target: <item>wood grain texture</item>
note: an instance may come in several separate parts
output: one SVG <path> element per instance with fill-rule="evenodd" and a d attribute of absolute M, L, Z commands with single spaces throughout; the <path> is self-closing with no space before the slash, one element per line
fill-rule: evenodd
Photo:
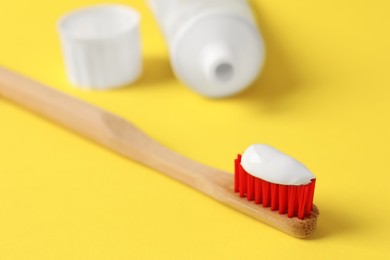
<path fill-rule="evenodd" d="M 203 193 L 226 205 L 288 234 L 300 238 L 307 238 L 313 233 L 316 227 L 318 209 L 314 207 L 310 217 L 301 220 L 297 218 L 290 218 L 239 197 L 233 190 L 233 175 L 204 165 L 189 159 L 165 147 L 146 135 L 132 124 L 122 118 L 82 101 L 0 67 L 0 95 L 67 128 L 104 146 L 126 157 L 146 165 Z"/>

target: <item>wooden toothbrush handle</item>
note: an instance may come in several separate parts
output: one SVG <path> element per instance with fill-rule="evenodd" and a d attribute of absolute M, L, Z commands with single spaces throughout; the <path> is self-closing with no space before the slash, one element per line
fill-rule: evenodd
<path fill-rule="evenodd" d="M 155 169 L 196 189 L 209 194 L 212 186 L 217 185 L 232 185 L 232 176 L 227 173 L 202 165 L 168 149 L 146 135 L 129 122 L 113 114 L 102 109 L 43 85 L 32 80 L 0 67 L 0 95 L 69 129 L 107 147 L 118 153 Z"/>
<path fill-rule="evenodd" d="M 310 236 L 315 229 L 318 210 L 314 207 L 311 216 L 303 220 L 295 218 L 289 218 L 240 197 L 233 192 L 233 175 L 204 165 L 189 159 L 165 147 L 146 135 L 129 122 L 111 113 L 48 87 L 0 67 L 0 95 L 75 132 L 109 148 L 114 151 L 126 157 L 144 164 L 201 192 L 237 210 L 295 237 L 304 238 Z"/>

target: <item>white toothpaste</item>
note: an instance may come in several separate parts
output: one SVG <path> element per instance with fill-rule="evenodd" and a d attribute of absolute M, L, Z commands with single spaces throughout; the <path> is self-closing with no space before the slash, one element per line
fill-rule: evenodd
<path fill-rule="evenodd" d="M 304 185 L 310 183 L 315 177 L 303 164 L 291 157 L 267 145 L 261 144 L 254 144 L 247 148 L 243 154 L 241 160 L 241 164 L 246 172 L 260 179 L 273 183 L 287 185 Z"/>

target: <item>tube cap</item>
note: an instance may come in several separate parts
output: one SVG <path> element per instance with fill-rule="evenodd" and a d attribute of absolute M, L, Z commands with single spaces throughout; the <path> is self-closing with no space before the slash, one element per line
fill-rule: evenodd
<path fill-rule="evenodd" d="M 98 5 L 74 11 L 64 16 L 58 23 L 58 28 L 68 77 L 71 83 L 81 88 L 94 89 L 105 89 L 123 86 L 136 80 L 141 73 L 142 67 L 140 35 L 139 28 L 140 20 L 140 16 L 138 12 L 125 6 L 119 5 Z"/>

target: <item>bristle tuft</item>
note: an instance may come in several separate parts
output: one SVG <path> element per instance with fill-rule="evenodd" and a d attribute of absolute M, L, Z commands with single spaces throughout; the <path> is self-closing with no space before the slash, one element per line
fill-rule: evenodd
<path fill-rule="evenodd" d="M 258 204 L 262 203 L 262 194 L 261 196 L 262 191 L 261 184 L 262 186 L 261 181 L 261 179 L 257 178 L 255 178 L 255 203 Z"/>

